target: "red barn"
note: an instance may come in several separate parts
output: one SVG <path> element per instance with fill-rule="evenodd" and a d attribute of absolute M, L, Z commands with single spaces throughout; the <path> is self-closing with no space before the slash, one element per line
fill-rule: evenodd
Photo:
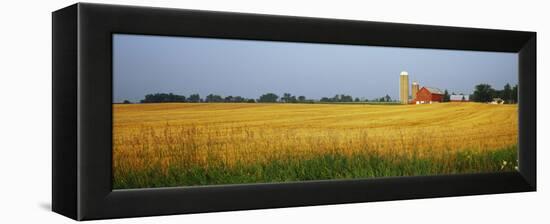
<path fill-rule="evenodd" d="M 417 93 L 413 101 L 413 103 L 420 104 L 430 104 L 434 102 L 442 102 L 444 93 L 439 89 L 430 87 L 422 87 Z"/>

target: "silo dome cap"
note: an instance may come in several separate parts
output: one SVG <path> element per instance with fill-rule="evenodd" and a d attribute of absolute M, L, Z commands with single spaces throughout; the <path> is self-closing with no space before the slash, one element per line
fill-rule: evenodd
<path fill-rule="evenodd" d="M 407 76 L 408 76 L 408 72 L 404 71 L 402 71 L 400 75 Z"/>

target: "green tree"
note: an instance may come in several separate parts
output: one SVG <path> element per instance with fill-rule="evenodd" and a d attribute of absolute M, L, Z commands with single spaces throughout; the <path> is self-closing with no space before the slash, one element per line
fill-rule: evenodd
<path fill-rule="evenodd" d="M 511 97 L 512 103 L 518 103 L 518 86 L 517 84 L 512 88 L 512 92 Z"/>
<path fill-rule="evenodd" d="M 191 94 L 188 99 L 189 102 L 193 102 L 196 103 L 201 101 L 200 95 L 198 94 Z"/>
<path fill-rule="evenodd" d="M 220 95 L 210 94 L 206 97 L 205 101 L 208 102 L 223 102 L 223 98 Z"/>
<path fill-rule="evenodd" d="M 479 102 L 488 102 L 492 101 L 493 97 L 495 94 L 495 90 L 488 84 L 479 84 L 475 86 L 475 89 L 472 97 L 474 101 Z"/>
<path fill-rule="evenodd" d="M 293 103 L 297 103 L 298 101 L 296 97 L 297 96 L 291 96 L 289 100 L 289 102 Z"/>
<path fill-rule="evenodd" d="M 341 100 L 340 95 L 336 94 L 332 99 L 331 102 L 341 102 Z"/>
<path fill-rule="evenodd" d="M 449 102 L 450 100 L 450 96 L 447 89 L 445 89 L 443 97 L 443 102 Z"/>
<path fill-rule="evenodd" d="M 240 96 L 235 96 L 232 98 L 232 102 L 244 102 L 248 100 Z"/>
<path fill-rule="evenodd" d="M 298 99 L 298 101 L 302 102 L 306 101 L 306 97 L 304 96 L 299 96 Z"/>
<path fill-rule="evenodd" d="M 500 98 L 503 99 L 504 97 L 504 91 L 502 90 L 497 90 L 493 89 L 491 93 L 491 97 L 492 99 L 496 98 Z"/>
<path fill-rule="evenodd" d="M 156 93 L 154 94 L 147 94 L 144 99 L 139 102 L 144 103 L 153 103 L 172 102 L 185 102 L 185 96 L 178 95 L 171 93 Z"/>
<path fill-rule="evenodd" d="M 228 96 L 224 98 L 224 102 L 234 102 L 234 100 L 233 96 Z"/>
<path fill-rule="evenodd" d="M 384 98 L 385 102 L 391 102 L 391 97 L 387 94 Z"/>
<path fill-rule="evenodd" d="M 279 97 L 279 96 L 273 93 L 265 93 L 267 94 L 263 94 L 258 100 L 258 102 L 266 103 L 269 102 L 277 102 L 277 101 Z"/>
<path fill-rule="evenodd" d="M 512 103 L 512 93 L 513 95 L 512 90 L 512 88 L 508 82 L 504 87 L 503 91 L 503 95 L 502 99 L 507 103 Z"/>
<path fill-rule="evenodd" d="M 353 97 L 350 95 L 341 94 L 339 98 L 339 101 L 337 102 L 353 102 Z"/>
<path fill-rule="evenodd" d="M 283 102 L 287 102 L 287 103 L 291 101 L 291 96 L 293 96 L 289 93 L 284 93 L 282 97 L 281 96 L 281 101 Z"/>

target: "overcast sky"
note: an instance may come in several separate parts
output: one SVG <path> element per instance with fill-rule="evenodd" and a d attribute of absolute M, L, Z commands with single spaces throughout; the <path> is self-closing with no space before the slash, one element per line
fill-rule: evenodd
<path fill-rule="evenodd" d="M 365 46 L 241 40 L 114 34 L 113 39 L 113 84 L 114 102 L 121 102 L 127 99 L 136 103 L 149 93 L 173 93 L 187 96 L 197 92 L 203 97 L 211 93 L 226 96 L 231 95 L 257 99 L 261 94 L 272 92 L 281 95 L 286 92 L 299 96 L 303 95 L 310 99 L 318 99 L 325 96 L 331 97 L 337 94 L 345 94 L 368 99 L 389 95 L 394 99 L 398 99 L 400 71 L 409 72 L 409 82 L 416 81 L 422 86 L 447 89 L 451 92 L 470 94 L 476 84 L 487 83 L 500 90 L 506 83 L 517 84 L 518 76 L 518 62 L 516 53 L 489 52 Z"/>

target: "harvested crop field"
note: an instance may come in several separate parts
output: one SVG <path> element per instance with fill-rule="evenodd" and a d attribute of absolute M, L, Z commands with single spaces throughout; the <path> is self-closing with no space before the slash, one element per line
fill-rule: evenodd
<path fill-rule="evenodd" d="M 474 103 L 443 103 L 424 105 L 311 104 L 216 103 L 162 103 L 158 104 L 113 104 L 113 189 L 132 188 L 279 182 L 331 179 L 366 178 L 393 176 L 402 176 L 511 171 L 517 167 L 518 114 L 516 105 L 494 105 Z"/>

